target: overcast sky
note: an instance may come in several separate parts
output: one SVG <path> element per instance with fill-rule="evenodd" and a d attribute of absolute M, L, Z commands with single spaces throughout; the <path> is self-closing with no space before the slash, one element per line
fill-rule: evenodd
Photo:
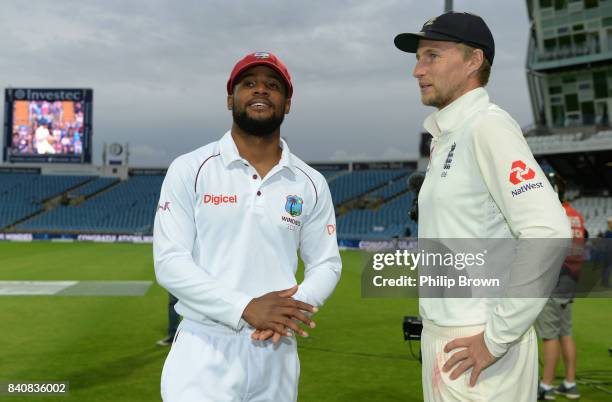
<path fill-rule="evenodd" d="M 131 151 L 131 164 L 135 166 L 166 166 L 177 156 L 219 138 L 231 126 L 231 115 L 225 108 L 227 78 L 235 62 L 250 51 L 272 51 L 284 61 L 293 77 L 295 90 L 291 111 L 281 129 L 282 135 L 288 139 L 291 150 L 306 161 L 416 158 L 423 118 L 434 110 L 420 103 L 416 83 L 411 73 L 415 61 L 414 55 L 401 52 L 394 47 L 393 39 L 397 33 L 418 31 L 426 20 L 443 12 L 444 0 L 310 1 L 275 0 L 257 1 L 158 1 L 101 0 L 97 1 L 4 1 L 0 12 L 0 85 L 16 87 L 86 87 L 94 89 L 94 163 L 100 163 L 103 142 L 129 142 Z M 532 122 L 524 70 L 528 28 L 526 2 L 518 0 L 454 0 L 454 10 L 475 12 L 485 19 L 494 35 L 497 51 L 488 88 L 492 100 L 510 113 L 524 127 Z"/>

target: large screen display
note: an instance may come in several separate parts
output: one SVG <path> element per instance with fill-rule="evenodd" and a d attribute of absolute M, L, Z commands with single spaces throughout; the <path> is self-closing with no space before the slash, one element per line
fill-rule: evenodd
<path fill-rule="evenodd" d="M 89 89 L 41 89 L 11 88 L 6 90 L 5 97 L 5 135 L 4 160 L 10 162 L 44 162 L 67 163 L 91 163 L 91 139 L 92 133 L 91 126 L 93 90 Z"/>

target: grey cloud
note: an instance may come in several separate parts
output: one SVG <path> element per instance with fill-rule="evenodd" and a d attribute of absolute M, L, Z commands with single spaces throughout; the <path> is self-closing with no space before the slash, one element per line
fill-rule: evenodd
<path fill-rule="evenodd" d="M 343 154 L 373 158 L 415 155 L 423 118 L 433 110 L 421 105 L 411 73 L 415 56 L 394 49 L 393 38 L 398 32 L 417 31 L 424 21 L 441 13 L 444 1 L 313 1 L 305 2 L 274 0 L 255 1 L 155 1 L 5 1 L 0 15 L 2 58 L 0 65 L 0 86 L 94 87 L 94 160 L 99 161 L 103 142 L 130 142 L 133 152 L 132 163 L 142 165 L 167 165 L 174 157 L 218 138 L 229 128 L 231 116 L 225 107 L 225 82 L 234 63 L 248 51 L 269 50 L 278 54 L 290 68 L 296 87 L 292 111 L 282 129 L 294 152 L 306 160 L 329 160 Z M 476 12 L 488 22 L 496 38 L 497 52 L 489 90 L 493 101 L 505 108 L 524 126 L 531 120 L 524 75 L 524 64 L 528 25 L 525 3 L 487 0 L 455 1 L 455 9 Z"/>

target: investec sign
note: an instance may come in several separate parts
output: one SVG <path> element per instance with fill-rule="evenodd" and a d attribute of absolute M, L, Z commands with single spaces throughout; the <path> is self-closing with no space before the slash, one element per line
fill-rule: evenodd
<path fill-rule="evenodd" d="M 86 90 L 82 89 L 41 89 L 21 88 L 11 89 L 14 100 L 46 101 L 52 102 L 55 101 L 81 101 L 85 100 L 85 94 Z"/>

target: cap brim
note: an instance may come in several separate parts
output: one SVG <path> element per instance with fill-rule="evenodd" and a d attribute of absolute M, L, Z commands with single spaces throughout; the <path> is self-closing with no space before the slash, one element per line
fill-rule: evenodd
<path fill-rule="evenodd" d="M 416 53 L 418 49 L 419 40 L 423 39 L 439 41 L 444 41 L 459 42 L 457 39 L 451 36 L 439 33 L 428 31 L 429 32 L 407 33 L 403 33 L 399 34 L 395 37 L 394 42 L 395 46 L 400 50 L 410 53 Z"/>

